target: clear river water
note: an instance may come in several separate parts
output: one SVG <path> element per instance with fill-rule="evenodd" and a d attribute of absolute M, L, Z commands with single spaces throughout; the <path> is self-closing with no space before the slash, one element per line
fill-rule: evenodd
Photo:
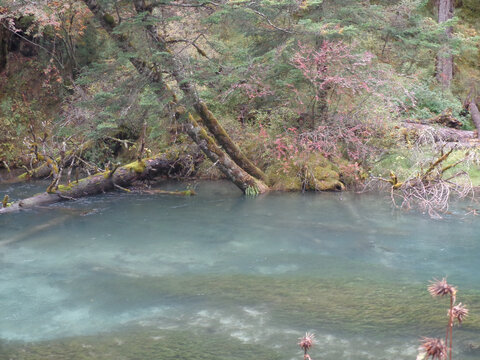
<path fill-rule="evenodd" d="M 197 196 L 189 197 L 124 193 L 109 194 L 20 213 L 0 215 L 0 359 L 286 359 L 303 359 L 303 354 L 296 342 L 307 331 L 316 333 L 316 343 L 309 353 L 314 360 L 415 359 L 420 338 L 424 336 L 443 337 L 446 323 L 447 299 L 432 299 L 426 290 L 430 279 L 445 277 L 459 289 L 458 299 L 470 308 L 470 315 L 454 333 L 455 357 L 463 359 L 480 359 L 480 220 L 474 216 L 466 216 L 461 204 L 442 220 L 433 220 L 420 213 L 392 210 L 388 197 L 376 194 L 328 193 L 313 194 L 275 193 L 253 199 L 243 196 L 230 183 L 206 182 L 197 185 Z M 0 185 L 0 196 L 7 192 L 12 198 L 19 198 L 44 190 L 45 184 Z M 183 184 L 169 184 L 162 186 L 168 189 L 181 189 Z"/>

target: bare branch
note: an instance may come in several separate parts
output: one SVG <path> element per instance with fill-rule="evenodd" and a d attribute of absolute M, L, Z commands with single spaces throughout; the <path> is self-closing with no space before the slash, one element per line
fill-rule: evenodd
<path fill-rule="evenodd" d="M 279 31 L 289 34 L 293 34 L 294 32 L 294 31 L 282 28 L 277 26 L 263 13 L 257 10 L 251 8 L 247 8 L 250 10 L 264 19 L 265 19 L 270 26 Z"/>

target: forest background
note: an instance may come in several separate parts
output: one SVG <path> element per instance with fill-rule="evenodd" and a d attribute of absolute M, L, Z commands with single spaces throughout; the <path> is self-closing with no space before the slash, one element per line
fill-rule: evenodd
<path fill-rule="evenodd" d="M 48 175 L 52 180 L 47 192 L 74 196 L 68 192 L 81 176 L 101 173 L 110 179 L 121 164 L 136 161 L 127 168 L 139 174 L 145 172 L 145 159 L 159 156 L 169 160 L 166 176 L 178 178 L 199 177 L 215 178 L 228 177 L 245 193 L 253 195 L 269 190 L 339 190 L 381 185 L 400 195 L 400 206 L 409 207 L 416 202 L 432 215 L 447 210 L 450 195 L 470 196 L 480 183 L 477 127 L 480 123 L 480 1 L 476 0 L 360 0 L 224 0 L 214 1 L 192 0 L 129 1 L 115 0 L 54 1 L 2 0 L 0 4 L 0 166 L 10 171 L 23 168 L 21 176 L 7 176 L 9 182 Z M 43 166 L 48 172 L 36 171 Z"/>

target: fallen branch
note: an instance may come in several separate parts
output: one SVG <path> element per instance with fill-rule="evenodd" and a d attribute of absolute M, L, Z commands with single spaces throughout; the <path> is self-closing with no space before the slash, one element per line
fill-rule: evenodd
<path fill-rule="evenodd" d="M 32 236 L 45 231 L 60 224 L 71 217 L 71 215 L 64 215 L 62 216 L 56 217 L 48 222 L 37 225 L 27 229 L 26 231 L 5 240 L 0 241 L 0 247 L 32 238 Z"/>
<path fill-rule="evenodd" d="M 43 179 L 48 178 L 52 173 L 52 166 L 53 160 L 47 157 L 43 156 L 45 160 L 42 164 L 31 170 L 25 167 L 25 172 L 19 175 L 12 179 L 5 181 L 8 183 L 14 183 L 28 181 L 28 180 Z M 87 141 L 78 147 L 74 150 L 70 150 L 64 153 L 64 163 L 69 162 L 74 160 L 77 156 L 77 154 L 82 152 L 86 150 L 93 145 L 91 141 Z M 61 155 L 60 157 L 55 158 L 54 161 L 57 164 L 62 161 Z"/>
<path fill-rule="evenodd" d="M 152 195 L 159 194 L 164 195 L 168 195 L 187 196 L 192 196 L 196 195 L 195 191 L 194 190 L 174 191 L 170 191 L 158 189 L 150 189 L 146 190 L 142 190 L 142 193 L 144 193 Z"/>
<path fill-rule="evenodd" d="M 396 207 L 404 209 L 410 209 L 416 206 L 433 218 L 441 218 L 441 215 L 447 212 L 449 208 L 449 202 L 453 194 L 460 198 L 464 198 L 474 193 L 473 186 L 468 175 L 465 171 L 459 171 L 449 177 L 445 178 L 446 171 L 454 168 L 470 159 L 471 154 L 467 153 L 463 158 L 447 165 L 443 165 L 452 153 L 453 149 L 444 153 L 443 148 L 439 155 L 431 161 L 427 168 L 409 177 L 403 181 L 399 181 L 396 175 L 392 171 L 390 174 L 390 179 L 380 178 L 375 178 L 373 183 L 378 182 L 389 183 L 392 202 Z"/>

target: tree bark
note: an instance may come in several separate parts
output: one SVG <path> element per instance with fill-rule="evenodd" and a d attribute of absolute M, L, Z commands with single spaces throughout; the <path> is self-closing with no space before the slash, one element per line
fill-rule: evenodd
<path fill-rule="evenodd" d="M 477 138 L 480 139 L 480 112 L 474 100 L 471 100 L 468 106 L 468 109 L 471 115 L 472 119 L 473 122 L 477 130 Z"/>
<path fill-rule="evenodd" d="M 249 188 L 253 188 L 260 193 L 268 191 L 268 187 L 261 181 L 254 178 L 245 171 L 243 167 L 234 161 L 217 146 L 214 141 L 196 121 L 192 123 L 193 117 L 182 111 L 187 123 L 188 134 L 192 139 L 200 148 L 204 152 L 206 156 L 217 164 L 226 177 L 238 186 L 244 192 Z M 102 11 L 96 0 L 84 0 L 85 3 L 100 22 L 103 27 L 112 37 L 123 51 L 132 51 L 133 47 L 129 44 L 127 39 L 123 36 L 113 33 L 113 29 L 112 20 L 106 21 L 110 17 Z M 153 67 L 158 70 L 156 72 L 148 71 L 149 67 L 146 62 L 137 58 L 131 57 L 130 59 L 139 73 L 153 83 L 159 84 L 163 90 L 163 93 L 171 97 L 173 102 L 178 101 L 173 93 L 164 82 L 161 76 L 156 76 L 157 73 L 161 74 L 160 67 L 156 63 Z M 179 85 L 185 93 L 191 95 L 194 99 L 198 99 L 196 92 L 191 83 L 184 77 L 183 72 L 179 71 L 173 57 L 169 56 L 166 61 L 172 73 Z M 197 102 L 199 108 L 205 109 L 204 114 L 209 110 L 201 102 Z M 160 51 L 169 52 L 169 49 L 160 47 Z M 158 44 L 166 45 L 162 41 Z M 134 4 L 139 7 L 138 1 Z"/>
<path fill-rule="evenodd" d="M 436 74 L 437 79 L 442 86 L 446 88 L 450 87 L 451 82 L 453 77 L 453 56 L 448 44 L 444 44 L 437 55 Z M 438 0 L 438 23 L 441 24 L 453 18 L 454 10 L 454 0 Z M 452 27 L 447 27 L 445 31 L 446 43 L 452 36 L 453 31 Z"/>
<path fill-rule="evenodd" d="M 0 20 L 0 72 L 1 72 L 6 69 L 7 64 L 8 48 L 8 42 L 10 35 L 9 31 L 5 29 L 4 25 Z"/>
<path fill-rule="evenodd" d="M 102 173 L 98 173 L 65 186 L 60 185 L 57 189 L 47 194 L 47 192 L 18 201 L 0 209 L 0 214 L 7 213 L 68 200 L 73 200 L 79 198 L 102 193 L 113 190 L 118 186 L 123 188 L 132 185 L 133 182 L 162 174 L 167 174 L 179 164 L 179 160 L 165 154 L 140 161 L 136 161 L 111 171 Z"/>
<path fill-rule="evenodd" d="M 7 30 L 5 20 L 0 20 L 0 72 L 1 72 L 7 68 L 7 63 L 8 49 L 10 37 L 11 36 L 10 31 Z M 0 6 L 0 15 L 2 15 L 2 9 Z"/>

